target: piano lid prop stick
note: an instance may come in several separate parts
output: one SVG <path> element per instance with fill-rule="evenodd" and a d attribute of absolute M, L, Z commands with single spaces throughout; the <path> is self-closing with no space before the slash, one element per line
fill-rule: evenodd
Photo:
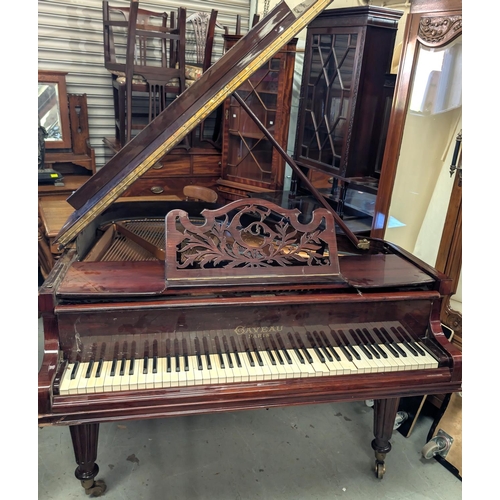
<path fill-rule="evenodd" d="M 236 91 L 232 95 L 252 119 L 284 159 L 294 170 L 301 179 L 306 183 L 308 187 L 318 200 L 327 210 L 331 212 L 337 222 L 351 242 L 357 247 L 361 249 L 369 249 L 369 243 L 367 239 L 358 240 L 358 239 L 347 226 L 337 213 L 333 210 L 330 204 L 326 201 L 324 197 L 314 186 L 290 156 L 284 150 L 255 114 L 249 107 L 245 101 L 239 96 Z"/>

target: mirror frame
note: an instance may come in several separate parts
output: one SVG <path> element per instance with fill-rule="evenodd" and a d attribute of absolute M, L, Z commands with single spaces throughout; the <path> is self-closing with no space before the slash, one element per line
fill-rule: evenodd
<path fill-rule="evenodd" d="M 45 140 L 45 149 L 70 149 L 72 144 L 69 117 L 69 112 L 67 96 L 66 81 L 66 72 L 53 71 L 49 70 L 38 70 L 38 83 L 54 83 L 57 85 L 59 101 L 59 111 L 61 122 L 61 126 L 62 140 Z"/>

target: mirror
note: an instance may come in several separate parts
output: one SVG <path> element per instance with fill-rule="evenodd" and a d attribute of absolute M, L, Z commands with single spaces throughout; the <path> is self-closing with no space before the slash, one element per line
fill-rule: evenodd
<path fill-rule="evenodd" d="M 66 73 L 62 72 L 38 70 L 38 114 L 39 124 L 46 130 L 45 144 L 45 148 L 50 149 L 64 149 L 71 148 L 71 140 L 66 85 L 65 77 Z"/>

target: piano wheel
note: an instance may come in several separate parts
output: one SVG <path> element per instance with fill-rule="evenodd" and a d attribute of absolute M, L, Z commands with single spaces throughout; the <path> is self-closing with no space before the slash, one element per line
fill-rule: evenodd
<path fill-rule="evenodd" d="M 385 465 L 386 464 L 377 460 L 375 463 L 375 472 L 376 476 L 378 479 L 382 479 L 384 475 L 386 470 Z"/>
<path fill-rule="evenodd" d="M 82 480 L 81 482 L 82 486 L 85 490 L 86 495 L 89 495 L 93 497 L 98 497 L 104 494 L 107 488 L 105 482 L 101 480 L 94 481 L 92 478 L 88 480 Z"/>

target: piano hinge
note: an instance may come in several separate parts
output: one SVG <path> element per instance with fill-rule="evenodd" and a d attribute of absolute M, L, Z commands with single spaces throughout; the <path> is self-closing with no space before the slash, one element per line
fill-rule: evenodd
<path fill-rule="evenodd" d="M 357 246 L 360 249 L 367 250 L 370 248 L 370 244 L 369 240 L 365 239 L 361 239 L 363 240 L 359 240 Z"/>

